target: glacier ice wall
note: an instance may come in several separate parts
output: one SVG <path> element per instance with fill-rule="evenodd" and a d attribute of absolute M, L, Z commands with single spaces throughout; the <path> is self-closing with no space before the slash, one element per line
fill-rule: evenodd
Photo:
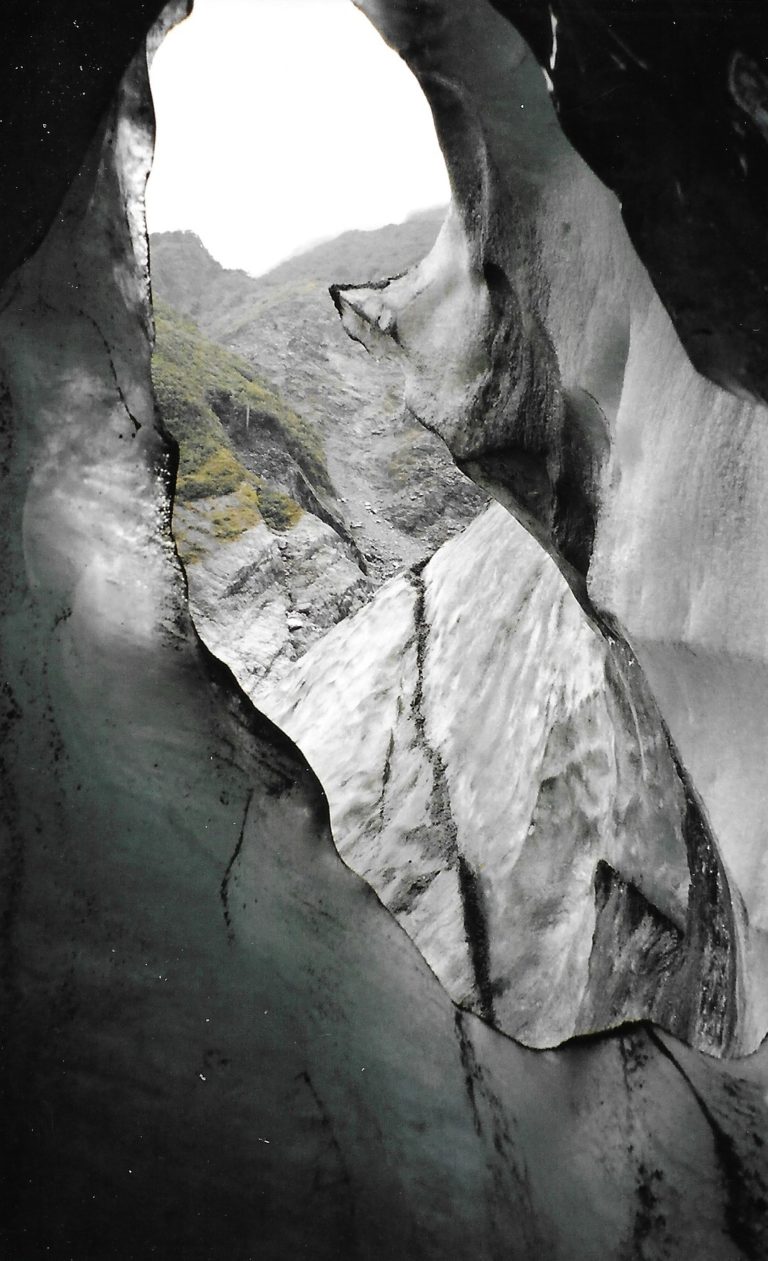
<path fill-rule="evenodd" d="M 335 841 L 348 864 L 371 883 L 416 943 L 455 1000 L 531 1046 L 548 1046 L 632 1019 L 650 1018 L 684 1037 L 702 1036 L 690 1000 L 708 987 L 691 842 L 691 807 L 653 704 L 627 706 L 622 669 L 605 638 L 588 622 L 553 561 L 498 504 L 440 550 L 424 568 L 393 581 L 362 611 L 323 640 L 259 703 L 305 752 L 328 793 Z"/>
<path fill-rule="evenodd" d="M 83 101 L 53 95 L 52 160 L 35 169 L 41 217 L 5 250 L 0 316 L 3 566 L 0 645 L 2 655 L 3 1095 L 3 1244 L 9 1256 L 69 1255 L 85 1261 L 155 1255 L 213 1261 L 250 1257 L 477 1258 L 695 1255 L 716 1260 L 763 1255 L 765 1057 L 721 1065 L 649 1029 L 628 1030 L 542 1054 L 526 1050 L 453 1006 L 419 954 L 367 886 L 345 868 L 332 848 L 323 789 L 291 742 L 256 712 L 194 636 L 167 526 L 173 455 L 155 425 L 149 381 L 150 325 L 141 197 L 151 149 L 144 57 L 135 59 L 114 106 L 101 118 L 115 62 L 127 65 L 152 7 L 130 0 L 118 10 L 79 0 L 51 17 L 51 40 L 37 45 L 54 83 L 80 81 Z M 3 194 L 12 203 L 16 157 L 33 141 L 18 109 Z M 34 30 L 40 13 L 12 0 L 10 31 Z M 58 211 L 60 191 L 80 169 Z"/>
<path fill-rule="evenodd" d="M 454 204 L 440 239 L 423 264 L 385 286 L 348 286 L 333 293 L 349 332 L 377 354 L 394 355 L 404 363 L 407 402 L 422 422 L 443 437 L 462 469 L 498 497 L 554 557 L 591 623 L 605 636 L 624 681 L 625 705 L 632 711 L 654 708 L 691 811 L 688 825 L 692 919 L 708 939 L 697 944 L 706 961 L 701 1006 L 689 1019 L 689 1036 L 710 1049 L 750 1050 L 760 1043 L 768 1022 L 765 997 L 766 803 L 761 780 L 768 748 L 765 635 L 768 573 L 764 560 L 765 502 L 761 490 L 768 460 L 768 420 L 764 405 L 725 391 L 695 372 L 629 240 L 617 201 L 563 138 L 541 68 L 509 23 L 487 5 L 433 3 L 423 12 L 395 1 L 360 5 L 407 60 L 430 100 L 452 179 Z"/>

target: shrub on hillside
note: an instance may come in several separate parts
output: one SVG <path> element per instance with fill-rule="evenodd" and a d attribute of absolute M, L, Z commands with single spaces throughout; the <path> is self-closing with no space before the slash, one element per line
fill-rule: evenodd
<path fill-rule="evenodd" d="M 181 504 L 236 495 L 237 500 L 206 510 L 213 534 L 222 541 L 230 541 L 264 520 L 273 530 L 287 530 L 301 517 L 302 509 L 289 496 L 264 484 L 263 480 L 248 470 L 238 457 L 224 423 L 231 428 L 241 413 L 283 435 L 287 447 L 313 483 L 330 486 L 321 447 L 313 429 L 292 412 L 273 392 L 255 378 L 247 364 L 202 337 L 194 324 L 160 302 L 155 309 L 157 337 L 152 366 L 153 383 L 161 420 L 179 446 L 179 464 L 175 496 Z"/>

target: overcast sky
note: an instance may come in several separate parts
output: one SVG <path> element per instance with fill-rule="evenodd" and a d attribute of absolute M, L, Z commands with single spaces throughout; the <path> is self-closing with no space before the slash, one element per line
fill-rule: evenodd
<path fill-rule="evenodd" d="M 351 228 L 369 228 L 403 220 L 413 210 L 446 203 L 450 194 L 428 107 L 411 73 L 349 0 L 196 0 L 193 15 L 168 35 L 155 58 L 151 77 L 157 115 L 157 151 L 147 194 L 149 230 L 193 229 L 220 263 L 259 274 L 298 249 Z"/>

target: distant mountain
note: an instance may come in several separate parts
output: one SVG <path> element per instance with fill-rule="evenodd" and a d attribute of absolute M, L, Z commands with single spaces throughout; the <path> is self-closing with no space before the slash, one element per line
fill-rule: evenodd
<path fill-rule="evenodd" d="M 403 223 L 367 231 L 353 230 L 294 255 L 257 279 L 240 270 L 225 269 L 214 260 L 197 235 L 189 231 L 165 232 L 151 236 L 153 287 L 168 304 L 194 319 L 207 333 L 220 335 L 261 302 L 284 304 L 292 293 L 304 307 L 309 293 L 318 292 L 328 315 L 335 317 L 332 306 L 327 304 L 327 287 L 332 283 L 376 278 L 399 273 L 421 259 L 432 247 L 446 213 L 443 207 L 414 214 Z"/>

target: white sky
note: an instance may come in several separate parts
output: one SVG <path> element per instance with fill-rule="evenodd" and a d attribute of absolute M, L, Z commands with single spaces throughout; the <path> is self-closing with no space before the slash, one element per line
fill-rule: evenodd
<path fill-rule="evenodd" d="M 157 53 L 151 74 L 157 119 L 157 149 L 146 200 L 150 231 L 193 229 L 221 264 L 259 274 L 302 247 L 350 228 L 370 228 L 402 220 L 414 210 L 448 202 L 448 181 L 427 104 L 412 74 L 349 0 L 197 0 L 192 16 L 169 34 Z"/>

